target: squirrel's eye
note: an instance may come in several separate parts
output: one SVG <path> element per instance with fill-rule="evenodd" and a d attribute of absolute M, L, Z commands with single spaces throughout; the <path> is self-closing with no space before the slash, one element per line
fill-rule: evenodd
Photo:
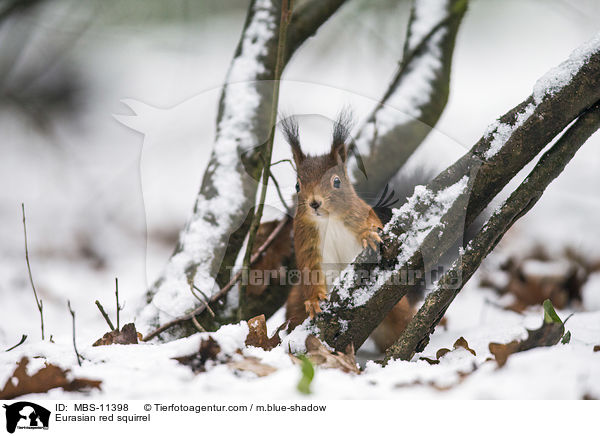
<path fill-rule="evenodd" d="M 300 192 L 300 185 L 298 181 L 295 186 L 297 194 L 298 193 Z"/>
<path fill-rule="evenodd" d="M 337 189 L 341 188 L 340 187 L 341 182 L 339 178 L 340 177 L 335 177 L 333 181 L 333 187 Z"/>

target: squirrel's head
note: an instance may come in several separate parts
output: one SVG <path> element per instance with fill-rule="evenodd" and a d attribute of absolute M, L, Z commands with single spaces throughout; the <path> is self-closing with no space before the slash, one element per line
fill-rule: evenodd
<path fill-rule="evenodd" d="M 331 145 L 328 153 L 316 156 L 305 155 L 300 144 L 297 121 L 291 116 L 282 122 L 283 133 L 292 150 L 297 172 L 297 180 L 296 189 L 298 197 L 298 210 L 315 217 L 341 216 L 346 214 L 348 209 L 358 197 L 348 177 L 346 162 L 348 153 L 347 144 L 352 122 L 349 112 L 345 111 L 340 114 L 334 125 Z"/>

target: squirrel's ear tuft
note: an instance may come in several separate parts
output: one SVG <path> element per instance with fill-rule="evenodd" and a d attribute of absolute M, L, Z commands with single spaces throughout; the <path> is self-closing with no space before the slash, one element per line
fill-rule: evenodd
<path fill-rule="evenodd" d="M 284 137 L 291 147 L 293 155 L 294 160 L 297 167 L 305 158 L 305 156 L 301 149 L 299 137 L 299 132 L 297 120 L 292 116 L 283 118 L 281 122 L 281 126 Z"/>
<path fill-rule="evenodd" d="M 334 124 L 331 150 L 331 154 L 335 157 L 340 156 L 342 162 L 345 162 L 347 157 L 347 149 L 346 145 L 353 125 L 353 119 L 351 110 L 348 108 L 344 108 L 339 114 Z"/>

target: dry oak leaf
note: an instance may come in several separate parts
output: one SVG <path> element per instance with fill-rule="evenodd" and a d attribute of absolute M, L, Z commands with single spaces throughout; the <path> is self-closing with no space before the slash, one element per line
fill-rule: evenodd
<path fill-rule="evenodd" d="M 134 323 L 130 323 L 124 325 L 121 330 L 114 330 L 114 331 L 105 333 L 102 338 L 93 343 L 93 346 L 98 346 L 116 344 L 138 344 L 138 339 L 142 340 L 141 339 L 141 334 L 137 332 Z"/>
<path fill-rule="evenodd" d="M 267 331 L 266 322 L 264 313 L 249 320 L 248 323 L 249 332 L 245 341 L 245 346 L 253 346 L 262 348 L 267 351 L 272 349 L 279 345 L 281 341 L 279 333 L 287 324 L 286 322 L 278 328 L 273 337 L 269 338 Z"/>
<path fill-rule="evenodd" d="M 206 339 L 202 339 L 198 352 L 193 354 L 174 358 L 176 360 L 180 363 L 191 367 L 192 370 L 196 373 L 206 371 L 206 363 L 210 361 L 216 361 L 221 350 L 220 346 L 216 340 L 210 336 Z"/>
<path fill-rule="evenodd" d="M 305 344 L 307 352 L 306 357 L 314 364 L 324 368 L 336 368 L 348 373 L 361 373 L 356 362 L 354 352 L 354 348 L 352 344 L 347 347 L 345 353 L 337 352 L 331 352 L 323 345 L 319 339 L 314 336 L 310 335 L 306 338 Z M 295 364 L 301 364 L 301 360 L 292 355 L 290 355 Z"/>
<path fill-rule="evenodd" d="M 600 351 L 600 345 L 596 345 L 593 347 L 593 351 L 596 352 Z"/>
<path fill-rule="evenodd" d="M 227 366 L 233 369 L 243 371 L 248 371 L 253 373 L 260 377 L 266 376 L 278 370 L 275 367 L 262 363 L 259 359 L 253 356 L 249 356 L 242 359 L 243 360 L 233 361 L 228 363 Z"/>
<path fill-rule="evenodd" d="M 436 359 L 434 359 L 423 357 L 418 358 L 427 362 L 432 365 L 439 364 L 439 359 L 443 356 L 451 351 L 450 349 L 446 348 L 440 348 L 436 353 Z M 465 338 L 461 336 L 461 337 L 456 340 L 453 346 L 453 351 L 459 348 L 463 348 L 469 352 L 474 356 L 476 356 L 476 352 L 469 347 L 468 343 Z"/>
<path fill-rule="evenodd" d="M 44 393 L 54 388 L 62 388 L 66 391 L 81 391 L 95 388 L 100 389 L 101 381 L 77 378 L 70 380 L 67 377 L 68 370 L 64 370 L 57 366 L 48 364 L 33 375 L 28 375 L 26 369 L 30 359 L 23 357 L 17 366 L 13 374 L 7 381 L 4 387 L 0 393 L 0 400 L 7 400 L 31 393 Z"/>
<path fill-rule="evenodd" d="M 519 352 L 528 350 L 539 347 L 544 347 L 556 345 L 562 337 L 564 333 L 564 324 L 556 322 L 544 322 L 540 328 L 536 330 L 527 330 L 528 335 L 526 339 L 519 341 L 514 340 L 507 344 L 489 343 L 489 351 L 494 355 L 499 367 L 504 366 L 510 355 Z"/>

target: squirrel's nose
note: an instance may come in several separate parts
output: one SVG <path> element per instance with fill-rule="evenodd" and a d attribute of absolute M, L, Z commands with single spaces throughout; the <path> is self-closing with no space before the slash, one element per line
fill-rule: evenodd
<path fill-rule="evenodd" d="M 320 207 L 322 203 L 321 201 L 313 200 L 312 201 L 309 206 L 315 210 L 316 210 Z"/>

